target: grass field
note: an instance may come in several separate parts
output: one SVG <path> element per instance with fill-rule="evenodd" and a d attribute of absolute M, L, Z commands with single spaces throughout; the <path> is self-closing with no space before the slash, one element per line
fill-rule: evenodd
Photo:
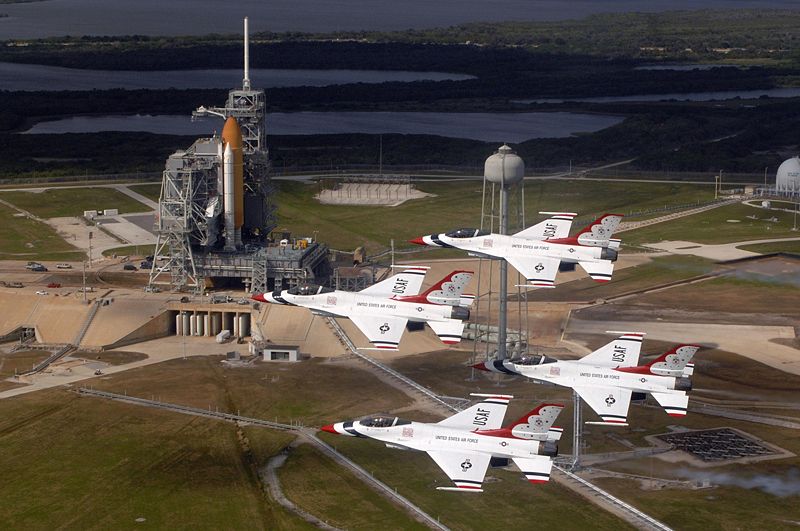
<path fill-rule="evenodd" d="M 762 313 L 772 315 L 800 316 L 800 287 L 774 282 L 741 279 L 729 276 L 725 276 L 695 284 L 675 287 L 668 290 L 646 294 L 636 299 L 637 304 L 646 304 L 665 308 L 688 309 L 707 312 L 753 313 Z"/>
<path fill-rule="evenodd" d="M 760 209 L 741 204 L 733 204 L 677 219 L 669 222 L 661 223 L 622 233 L 623 244 L 631 244 L 656 243 L 662 241 L 688 241 L 706 244 L 716 244 L 752 240 L 766 239 L 797 236 L 797 232 L 790 231 L 793 226 L 792 213 Z M 774 223 L 763 220 L 772 217 L 779 219 Z M 747 217 L 754 215 L 760 219 L 754 220 Z M 728 220 L 737 220 L 737 222 L 728 222 Z"/>
<path fill-rule="evenodd" d="M 7 354 L 0 354 L 0 379 L 7 378 L 19 373 L 29 370 L 38 363 L 49 357 L 51 353 L 47 351 L 37 350 L 29 350 L 27 351 L 19 351 Z"/>
<path fill-rule="evenodd" d="M 350 472 L 305 443 L 292 449 L 286 462 L 278 471 L 278 476 L 285 495 L 303 509 L 337 528 L 352 530 L 397 529 L 427 529 L 427 527 L 415 521 L 401 509 L 373 490 Z"/>
<path fill-rule="evenodd" d="M 298 528 L 295 517 L 264 497 L 253 468 L 244 457 L 243 449 L 233 424 L 106 401 L 78 397 L 65 391 L 45 391 L 0 402 L 0 464 L 4 471 L 0 489 L 0 511 L 4 528 L 15 529 L 78 528 L 85 529 L 133 528 L 142 524 L 156 528 L 207 529 L 239 528 L 268 529 Z"/>
<path fill-rule="evenodd" d="M 26 217 L 16 216 L 18 212 L 0 203 L 0 259 L 15 259 L 24 260 L 28 259 L 55 260 L 85 260 L 85 254 L 63 240 L 50 226 Z"/>
<path fill-rule="evenodd" d="M 480 224 L 482 185 L 480 181 L 455 181 L 451 182 L 421 182 L 417 188 L 437 196 L 407 202 L 397 208 L 321 205 L 312 197 L 318 190 L 318 185 L 282 182 L 277 196 L 279 229 L 287 228 L 300 237 L 318 232 L 318 239 L 336 249 L 351 250 L 360 245 L 365 245 L 370 253 L 389 248 L 389 238 L 394 238 L 397 248 L 412 246 L 405 241 L 430 232 L 443 232 L 460 227 L 474 227 Z M 707 189 L 698 185 L 647 183 L 619 183 L 582 180 L 538 180 L 525 183 L 526 224 L 530 225 L 542 219 L 538 211 L 571 211 L 580 213 L 579 221 L 589 221 L 605 212 L 622 212 L 661 207 L 665 204 L 679 204 L 707 199 Z"/>
<path fill-rule="evenodd" d="M 152 200 L 157 202 L 160 198 L 161 187 L 161 183 L 150 183 L 146 184 L 139 184 L 127 186 L 132 190 Z"/>
<path fill-rule="evenodd" d="M 739 249 L 765 254 L 780 252 L 800 254 L 800 240 L 793 240 L 795 241 L 776 242 L 741 246 Z M 800 238 L 800 234 L 796 233 Z"/>
<path fill-rule="evenodd" d="M 558 285 L 557 289 L 549 289 L 529 290 L 528 299 L 532 301 L 592 301 L 664 284 L 705 274 L 713 270 L 713 263 L 708 260 L 691 256 L 665 256 L 653 258 L 650 262 L 616 271 L 610 282 L 601 284 L 588 277 Z"/>
<path fill-rule="evenodd" d="M 148 207 L 115 189 L 98 187 L 92 188 L 49 189 L 41 193 L 23 192 L 0 192 L 0 198 L 9 202 L 42 218 L 47 218 L 73 216 L 82 216 L 84 211 L 91 210 L 118 209 L 120 214 L 150 211 Z"/>
<path fill-rule="evenodd" d="M 124 256 L 141 257 L 153 255 L 155 249 L 155 245 L 134 245 L 130 246 L 117 247 L 103 251 L 103 256 L 110 257 L 114 255 L 119 256 Z"/>

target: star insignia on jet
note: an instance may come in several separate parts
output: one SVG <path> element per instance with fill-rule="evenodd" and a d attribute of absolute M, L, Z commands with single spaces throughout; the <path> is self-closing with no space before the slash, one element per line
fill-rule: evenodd
<path fill-rule="evenodd" d="M 534 268 L 535 269 L 537 273 L 542 271 L 544 268 L 543 264 L 542 263 L 538 263 Z"/>
<path fill-rule="evenodd" d="M 389 327 L 388 323 L 384 323 L 379 329 L 382 335 L 383 334 L 384 334 L 390 330 L 390 325 Z"/>
<path fill-rule="evenodd" d="M 605 399 L 605 403 L 606 403 L 608 407 L 610 407 L 616 402 L 615 398 L 611 395 L 610 395 Z"/>
<path fill-rule="evenodd" d="M 460 466 L 461 466 L 462 472 L 467 472 L 473 466 L 469 459 L 467 459 L 463 462 L 462 462 Z"/>

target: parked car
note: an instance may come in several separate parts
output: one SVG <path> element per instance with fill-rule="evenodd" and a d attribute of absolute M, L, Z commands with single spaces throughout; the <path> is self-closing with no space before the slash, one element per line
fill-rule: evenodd
<path fill-rule="evenodd" d="M 52 282 L 46 285 L 49 288 L 60 288 L 61 286 L 61 284 L 56 282 Z"/>
<path fill-rule="evenodd" d="M 129 271 L 136 271 L 137 269 L 135 265 L 131 264 L 124 264 L 123 269 Z"/>
<path fill-rule="evenodd" d="M 60 263 L 56 265 L 57 270 L 58 269 L 72 269 L 72 267 L 70 264 L 64 263 Z"/>
<path fill-rule="evenodd" d="M 47 291 L 43 290 L 37 290 L 35 293 L 38 295 L 48 295 L 49 293 Z"/>
<path fill-rule="evenodd" d="M 26 266 L 26 268 L 32 270 L 36 270 L 36 268 L 40 268 L 44 267 L 41 263 L 35 262 L 28 262 Z"/>
<path fill-rule="evenodd" d="M 30 269 L 30 270 L 36 272 L 46 272 L 49 270 L 44 266 L 40 264 L 29 267 L 31 268 Z"/>

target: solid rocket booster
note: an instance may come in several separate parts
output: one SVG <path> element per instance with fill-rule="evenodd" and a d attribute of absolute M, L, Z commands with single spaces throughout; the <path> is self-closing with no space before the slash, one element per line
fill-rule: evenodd
<path fill-rule="evenodd" d="M 225 247 L 229 249 L 241 244 L 241 230 L 244 220 L 243 179 L 243 164 L 242 135 L 241 130 L 235 118 L 228 116 L 222 131 L 222 139 L 224 147 L 223 163 L 224 187 L 224 207 L 225 225 L 227 236 Z"/>

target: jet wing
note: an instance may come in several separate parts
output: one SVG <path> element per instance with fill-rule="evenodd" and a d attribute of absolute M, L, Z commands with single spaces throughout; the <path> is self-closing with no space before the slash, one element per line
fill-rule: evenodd
<path fill-rule="evenodd" d="M 512 458 L 514 462 L 530 483 L 543 483 L 549 481 L 552 467 L 552 461 L 549 457 L 543 456 L 529 458 Z"/>
<path fill-rule="evenodd" d="M 540 214 L 548 214 L 552 216 L 546 220 L 514 234 L 515 237 L 536 240 L 557 239 L 568 238 L 574 217 L 578 214 L 574 213 L 540 212 Z"/>
<path fill-rule="evenodd" d="M 615 387 L 574 386 L 574 389 L 587 404 L 602 418 L 604 423 L 623 425 L 627 425 L 627 413 L 629 408 L 631 397 L 631 390 Z"/>
<path fill-rule="evenodd" d="M 687 414 L 688 402 L 688 396 L 683 392 L 652 392 L 651 394 L 656 401 L 664 408 L 668 415 L 675 417 L 682 417 Z"/>
<path fill-rule="evenodd" d="M 509 401 L 512 396 L 506 395 L 484 395 L 484 399 L 469 408 L 455 414 L 437 423 L 437 425 L 470 430 L 487 430 L 500 429 L 502 425 Z"/>
<path fill-rule="evenodd" d="M 388 298 L 395 296 L 411 296 L 418 295 L 420 291 L 427 272 L 428 267 L 408 267 L 401 272 L 362 290 L 359 293 Z"/>
<path fill-rule="evenodd" d="M 457 487 L 437 487 L 438 490 L 447 490 L 477 492 L 482 492 L 482 483 L 491 459 L 491 455 L 471 452 L 459 452 L 429 451 L 428 454 L 454 483 Z"/>
<path fill-rule="evenodd" d="M 445 321 L 428 321 L 427 323 L 444 344 L 456 344 L 461 342 L 463 330 L 465 325 L 464 321 L 456 319 L 449 319 Z"/>
<path fill-rule="evenodd" d="M 614 262 L 605 260 L 597 262 L 578 262 L 581 267 L 589 274 L 592 279 L 598 282 L 609 282 L 612 276 L 614 267 Z"/>
<path fill-rule="evenodd" d="M 349 317 L 350 319 L 376 348 L 383 350 L 398 350 L 400 340 L 403 334 L 407 322 L 406 318 L 390 316 L 380 316 L 354 315 Z"/>
<path fill-rule="evenodd" d="M 555 287 L 555 279 L 559 269 L 560 260 L 556 258 L 541 257 L 535 258 L 505 257 L 506 261 L 525 277 L 530 286 L 536 287 L 551 288 Z"/>

